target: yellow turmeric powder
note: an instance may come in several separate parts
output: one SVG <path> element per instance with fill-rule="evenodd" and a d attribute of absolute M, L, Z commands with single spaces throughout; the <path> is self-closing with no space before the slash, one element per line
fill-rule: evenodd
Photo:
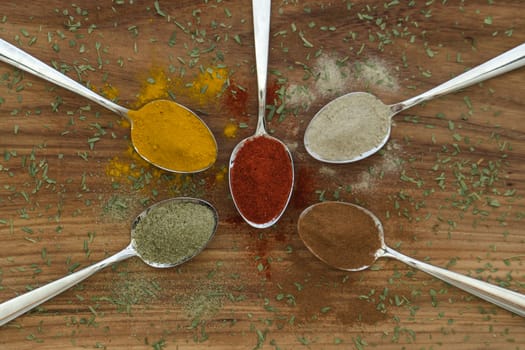
<path fill-rule="evenodd" d="M 159 179 L 163 171 L 153 166 L 137 154 L 133 147 L 129 146 L 122 154 L 121 156 L 114 156 L 108 163 L 106 167 L 106 174 L 114 181 L 122 181 L 131 182 L 132 179 L 138 179 L 144 171 L 148 171 L 154 179 Z"/>
<path fill-rule="evenodd" d="M 223 134 L 228 138 L 235 138 L 237 134 L 238 126 L 234 123 L 230 121 L 225 126 L 223 130 Z"/>
<path fill-rule="evenodd" d="M 102 94 L 108 99 L 113 101 L 118 97 L 119 93 L 118 89 L 112 85 L 106 83 L 102 89 Z"/>
<path fill-rule="evenodd" d="M 229 78 L 227 68 L 211 67 L 201 71 L 192 83 L 190 87 L 191 98 L 197 101 L 202 105 L 208 104 L 211 102 L 216 101 L 216 99 L 223 91 Z"/>
<path fill-rule="evenodd" d="M 165 100 L 156 100 L 147 104 L 137 111 L 130 110 L 128 115 L 132 121 L 131 135 L 134 146 L 144 158 L 163 169 L 181 172 L 194 172 L 207 169 L 215 162 L 217 155 L 217 145 L 213 136 L 207 126 L 189 110 L 171 101 Z"/>
<path fill-rule="evenodd" d="M 227 175 L 228 168 L 224 166 L 225 167 L 220 168 L 215 175 L 215 178 L 216 182 L 223 182 L 226 177 L 226 173 Z"/>
<path fill-rule="evenodd" d="M 140 92 L 137 94 L 135 103 L 134 103 L 133 107 L 138 108 L 142 107 L 145 104 L 154 100 L 163 99 L 168 98 L 169 94 L 169 90 L 173 87 L 174 83 L 166 74 L 163 69 L 157 67 L 153 67 L 148 74 L 148 78 L 143 81 L 141 87 Z"/>
<path fill-rule="evenodd" d="M 106 166 L 106 174 L 110 177 L 112 182 L 132 184 L 141 179 L 146 172 L 150 181 L 158 183 L 163 182 L 163 187 L 172 190 L 175 194 L 191 180 L 191 177 L 186 176 L 183 174 L 173 174 L 168 177 L 161 176 L 166 173 L 157 167 L 153 166 L 138 155 L 134 148 L 130 145 L 121 155 L 117 155 L 110 159 Z"/>

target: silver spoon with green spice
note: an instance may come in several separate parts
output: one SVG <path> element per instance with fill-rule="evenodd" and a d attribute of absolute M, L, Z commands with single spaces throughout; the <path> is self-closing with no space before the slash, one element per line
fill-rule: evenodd
<path fill-rule="evenodd" d="M 368 268 L 379 258 L 384 257 L 393 258 L 408 265 L 431 275 L 478 297 L 519 315 L 525 318 L 525 295 L 483 281 L 423 262 L 405 255 L 385 245 L 383 227 L 379 219 L 370 211 L 360 206 L 351 203 L 327 201 L 315 204 L 305 209 L 300 215 L 297 226 L 299 235 L 309 250 L 322 261 L 335 268 L 347 271 L 360 271 Z"/>
<path fill-rule="evenodd" d="M 203 200 L 185 197 L 179 197 L 162 201 L 151 206 L 138 215 L 132 223 L 131 236 L 131 242 L 128 246 L 118 253 L 90 266 L 0 304 L 0 326 L 1 326 L 77 284 L 102 269 L 120 261 L 133 257 L 138 256 L 147 264 L 156 268 L 167 268 L 176 266 L 188 261 L 200 253 L 207 245 L 213 237 L 217 227 L 218 217 L 216 210 L 211 204 Z"/>
<path fill-rule="evenodd" d="M 0 61 L 4 62 L 75 93 L 92 101 L 128 120 L 131 125 L 131 140 L 134 148 L 140 156 L 148 162 L 164 170 L 179 173 L 193 173 L 203 171 L 211 167 L 215 163 L 217 156 L 217 144 L 214 135 L 205 123 L 191 110 L 171 100 L 155 100 L 148 103 L 137 110 L 129 110 L 105 98 L 13 45 L 0 38 Z M 159 130 L 168 130 L 171 132 L 159 132 Z"/>
<path fill-rule="evenodd" d="M 304 144 L 307 151 L 312 157 L 320 161 L 339 164 L 355 162 L 370 156 L 382 148 L 388 140 L 391 132 L 391 119 L 398 113 L 420 103 L 458 90 L 521 67 L 525 64 L 525 44 L 522 44 L 432 89 L 417 96 L 393 105 L 386 105 L 374 95 L 364 92 L 354 92 L 339 97 L 330 102 L 317 112 L 307 127 L 304 136 Z"/>

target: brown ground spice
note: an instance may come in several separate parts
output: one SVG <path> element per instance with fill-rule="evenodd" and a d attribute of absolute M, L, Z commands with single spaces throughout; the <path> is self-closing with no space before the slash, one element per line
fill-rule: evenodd
<path fill-rule="evenodd" d="M 338 202 L 324 202 L 311 206 L 304 210 L 299 219 L 298 226 L 299 235 L 309 249 L 319 258 L 331 266 L 345 270 L 354 270 L 369 266 L 374 262 L 376 251 L 381 248 L 381 241 L 378 234 L 379 229 L 373 219 L 361 208 L 348 203 Z"/>
<path fill-rule="evenodd" d="M 347 272 L 334 269 L 328 269 L 324 263 L 314 259 L 297 235 L 287 236 L 287 242 L 277 241 L 277 236 L 272 234 L 266 234 L 262 239 L 252 239 L 250 245 L 246 249 L 250 256 L 250 260 L 264 263 L 265 269 L 257 274 L 257 278 L 264 276 L 264 281 L 257 291 L 269 302 L 271 306 L 276 308 L 271 318 L 275 319 L 277 327 L 284 326 L 295 328 L 298 332 L 302 332 L 306 329 L 333 327 L 346 330 L 355 325 L 374 325 L 387 321 L 391 316 L 389 312 L 391 308 L 378 308 L 383 280 L 377 280 L 377 275 L 369 271 Z M 290 251 L 283 256 L 276 255 L 282 248 L 282 243 L 289 247 Z M 398 286 L 390 285 L 391 293 L 397 293 Z M 410 291 L 399 291 L 402 295 L 410 295 Z M 262 258 L 253 260 L 254 253 Z M 274 259 L 268 264 L 268 258 Z"/>

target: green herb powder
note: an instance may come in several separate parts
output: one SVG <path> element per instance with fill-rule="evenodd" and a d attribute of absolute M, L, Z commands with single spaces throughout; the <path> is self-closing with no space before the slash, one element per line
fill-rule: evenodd
<path fill-rule="evenodd" d="M 170 264 L 179 264 L 191 258 L 203 248 L 215 231 L 216 219 L 214 210 L 206 205 L 197 202 L 187 201 L 170 201 L 152 208 L 137 224 L 132 234 L 135 249 L 144 260 L 151 263 Z"/>

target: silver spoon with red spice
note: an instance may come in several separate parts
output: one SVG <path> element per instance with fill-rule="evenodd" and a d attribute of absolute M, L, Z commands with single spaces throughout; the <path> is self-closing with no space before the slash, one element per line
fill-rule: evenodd
<path fill-rule="evenodd" d="M 266 228 L 277 222 L 285 211 L 291 197 L 294 179 L 293 159 L 290 152 L 284 143 L 276 138 L 269 135 L 265 129 L 266 93 L 270 26 L 271 0 L 253 0 L 252 4 L 258 93 L 258 119 L 255 134 L 241 141 L 232 152 L 229 164 L 229 185 L 234 204 L 240 215 L 247 223 L 256 228 Z"/>
<path fill-rule="evenodd" d="M 358 271 L 366 269 L 382 256 L 396 259 L 414 268 L 418 269 L 485 300 L 525 318 L 525 295 L 473 278 L 442 268 L 431 265 L 407 256 L 385 245 L 383 228 L 379 219 L 370 211 L 357 205 L 349 203 L 328 201 L 312 205 L 302 212 L 298 221 L 298 229 L 299 235 L 309 250 L 318 258 L 334 268 L 349 271 Z"/>

